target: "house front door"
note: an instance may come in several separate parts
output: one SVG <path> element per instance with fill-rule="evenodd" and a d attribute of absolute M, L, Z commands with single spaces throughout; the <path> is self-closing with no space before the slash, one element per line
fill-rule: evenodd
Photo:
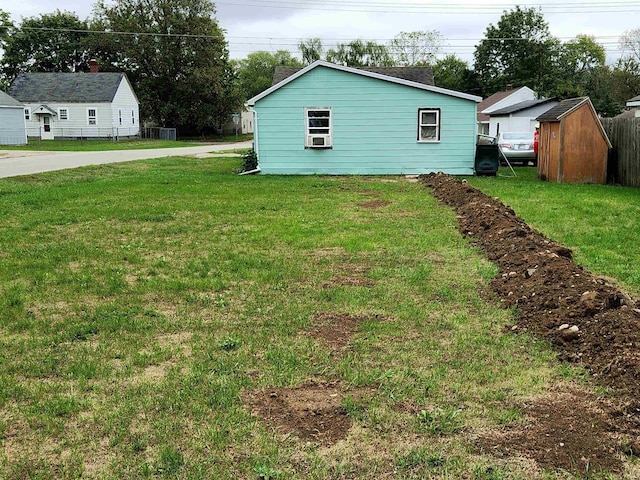
<path fill-rule="evenodd" d="M 51 115 L 42 115 L 41 136 L 41 140 L 54 140 L 54 135 L 51 124 Z"/>

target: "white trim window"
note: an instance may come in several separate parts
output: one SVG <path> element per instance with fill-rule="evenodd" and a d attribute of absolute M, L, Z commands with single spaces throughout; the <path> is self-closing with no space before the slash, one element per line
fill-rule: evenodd
<path fill-rule="evenodd" d="M 418 110 L 418 127 L 417 142 L 440 142 L 441 109 L 437 108 L 425 108 Z"/>
<path fill-rule="evenodd" d="M 135 111 L 133 108 L 131 111 L 131 124 L 134 125 L 136 124 L 135 117 Z"/>
<path fill-rule="evenodd" d="M 121 127 L 123 122 L 122 117 L 122 109 L 118 109 L 118 122 Z"/>
<path fill-rule="evenodd" d="M 58 120 L 63 121 L 68 121 L 69 119 L 69 111 L 68 107 L 59 107 L 58 110 Z"/>
<path fill-rule="evenodd" d="M 304 108 L 305 128 L 305 148 L 332 148 L 332 110 L 330 107 L 318 108 Z"/>
<path fill-rule="evenodd" d="M 95 107 L 87 107 L 87 125 L 97 125 L 97 108 Z"/>
<path fill-rule="evenodd" d="M 25 107 L 24 110 L 24 115 L 25 121 L 30 121 L 31 119 L 31 111 L 30 107 Z"/>

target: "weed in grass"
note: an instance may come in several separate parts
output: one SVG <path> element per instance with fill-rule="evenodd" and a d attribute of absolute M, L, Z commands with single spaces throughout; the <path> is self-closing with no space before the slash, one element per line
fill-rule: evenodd
<path fill-rule="evenodd" d="M 258 475 L 258 480 L 276 480 L 284 478 L 282 471 L 273 468 L 266 465 L 259 465 L 254 468 L 254 472 Z"/>
<path fill-rule="evenodd" d="M 159 474 L 169 475 L 178 473 L 184 464 L 184 457 L 181 451 L 170 445 L 166 445 L 161 447 L 158 455 L 156 471 Z"/>
<path fill-rule="evenodd" d="M 237 339 L 232 337 L 228 337 L 218 343 L 218 348 L 228 352 L 231 351 L 235 350 L 240 345 L 240 341 Z"/>
<path fill-rule="evenodd" d="M 454 407 L 448 407 L 444 408 L 436 408 L 432 413 L 425 410 L 418 412 L 417 417 L 419 424 L 430 433 L 437 436 L 448 435 L 459 431 L 463 425 L 463 421 L 460 417 L 461 410 Z"/>
<path fill-rule="evenodd" d="M 426 447 L 419 447 L 411 449 L 408 453 L 397 458 L 396 465 L 401 469 L 415 469 L 418 467 L 425 466 L 429 468 L 435 468 L 442 467 L 447 461 L 446 456 L 441 452 L 435 452 Z"/>

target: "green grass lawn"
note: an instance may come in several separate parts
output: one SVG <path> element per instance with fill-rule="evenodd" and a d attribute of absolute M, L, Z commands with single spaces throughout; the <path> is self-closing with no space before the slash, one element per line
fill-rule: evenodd
<path fill-rule="evenodd" d="M 420 184 L 384 178 L 298 176 L 235 176 L 239 159 L 170 158 L 85 168 L 0 180 L 0 365 L 0 478 L 170 478 L 211 479 L 458 478 L 481 479 L 576 478 L 562 472 L 540 472 L 518 459 L 490 457 L 473 449 L 473 437 L 479 432 L 520 424 L 524 417 L 517 403 L 583 377 L 580 372 L 557 364 L 548 345 L 525 335 L 503 334 L 513 315 L 482 296 L 497 269 L 457 233 L 454 212 L 439 206 Z M 277 432 L 255 416 L 243 398 L 255 390 L 298 386 L 310 382 L 334 382 L 346 391 L 364 388 L 369 393 L 361 398 L 345 397 L 343 406 L 354 425 L 346 439 L 328 449 Z M 365 318 L 344 353 L 311 336 L 316 318 L 330 313 Z M 506 180 L 473 179 L 485 189 Z M 580 189 L 585 204 L 590 188 Z"/>
<path fill-rule="evenodd" d="M 21 146 L 0 146 L 0 149 L 11 150 L 44 151 L 93 151 L 116 150 L 145 149 L 186 147 L 191 146 L 196 146 L 201 144 L 194 141 L 177 141 L 142 139 L 132 139 L 130 140 L 121 140 L 116 142 L 109 140 L 49 140 L 45 141 L 31 140 L 27 145 Z"/>
<path fill-rule="evenodd" d="M 640 189 L 607 185 L 578 185 L 543 182 L 537 179 L 537 169 L 516 167 L 517 177 L 508 177 L 509 171 L 502 167 L 499 173 L 506 176 L 486 177 L 468 177 L 469 183 L 491 196 L 498 197 L 504 203 L 512 207 L 520 217 L 540 232 L 572 249 L 576 261 L 594 273 L 615 279 L 619 284 L 636 296 L 640 296 L 640 250 L 639 246 L 640 232 Z"/>

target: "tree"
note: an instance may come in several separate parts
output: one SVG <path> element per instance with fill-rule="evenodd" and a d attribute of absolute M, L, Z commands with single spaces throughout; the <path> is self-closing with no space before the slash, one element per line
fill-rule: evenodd
<path fill-rule="evenodd" d="M 4 53 L 2 60 L 2 73 L 11 82 L 19 72 L 65 72 L 88 71 L 89 67 L 88 63 L 90 56 L 85 43 L 87 36 L 87 23 L 79 19 L 75 13 L 57 11 L 53 13 L 24 19 L 18 27 L 11 29 L 5 40 Z M 6 22 L 6 18 L 1 21 Z"/>
<path fill-rule="evenodd" d="M 626 59 L 632 59 L 639 63 L 640 63 L 640 28 L 627 31 L 622 35 L 619 41 L 622 52 L 622 57 Z"/>
<path fill-rule="evenodd" d="M 490 24 L 486 29 L 485 37 L 476 48 L 474 55 L 474 68 L 481 80 L 486 94 L 491 94 L 505 88 L 506 84 L 527 85 L 543 96 L 553 90 L 556 79 L 560 42 L 551 36 L 548 27 L 541 12 L 537 11 L 533 8 L 523 9 L 516 5 L 515 10 L 504 12 L 497 25 Z"/>
<path fill-rule="evenodd" d="M 236 62 L 236 76 L 243 102 L 265 90 L 271 86 L 274 73 L 276 66 L 302 66 L 301 62 L 287 51 L 281 50 L 274 54 L 262 51 L 251 53 L 246 58 Z"/>
<path fill-rule="evenodd" d="M 426 31 L 402 32 L 394 37 L 390 42 L 388 48 L 390 55 L 394 58 L 395 64 L 404 66 L 425 65 L 432 65 L 442 48 L 442 36 L 437 30 Z"/>
<path fill-rule="evenodd" d="M 372 41 L 365 42 L 359 39 L 351 41 L 347 44 L 339 43 L 336 48 L 328 50 L 326 56 L 326 60 L 330 62 L 351 67 L 374 66 L 394 66 L 394 61 L 385 45 L 378 44 Z"/>
<path fill-rule="evenodd" d="M 436 86 L 453 90 L 477 95 L 481 95 L 482 93 L 477 76 L 469 67 L 467 63 L 454 55 L 448 55 L 442 59 L 438 59 L 432 67 Z"/>
<path fill-rule="evenodd" d="M 324 52 L 322 42 L 320 38 L 311 38 L 299 42 L 298 47 L 302 57 L 303 63 L 307 65 L 312 63 L 322 58 Z"/>
<path fill-rule="evenodd" d="M 234 74 L 228 59 L 227 44 L 222 31 L 215 18 L 215 5 L 209 0 L 116 0 L 107 4 L 102 0 L 94 6 L 94 17 L 91 27 L 97 32 L 94 41 L 99 43 L 101 48 L 95 50 L 102 62 L 110 64 L 110 68 L 126 72 L 133 84 L 140 101 L 142 116 L 163 126 L 177 127 L 184 131 L 202 131 L 221 127 L 240 103 L 234 84 Z"/>

